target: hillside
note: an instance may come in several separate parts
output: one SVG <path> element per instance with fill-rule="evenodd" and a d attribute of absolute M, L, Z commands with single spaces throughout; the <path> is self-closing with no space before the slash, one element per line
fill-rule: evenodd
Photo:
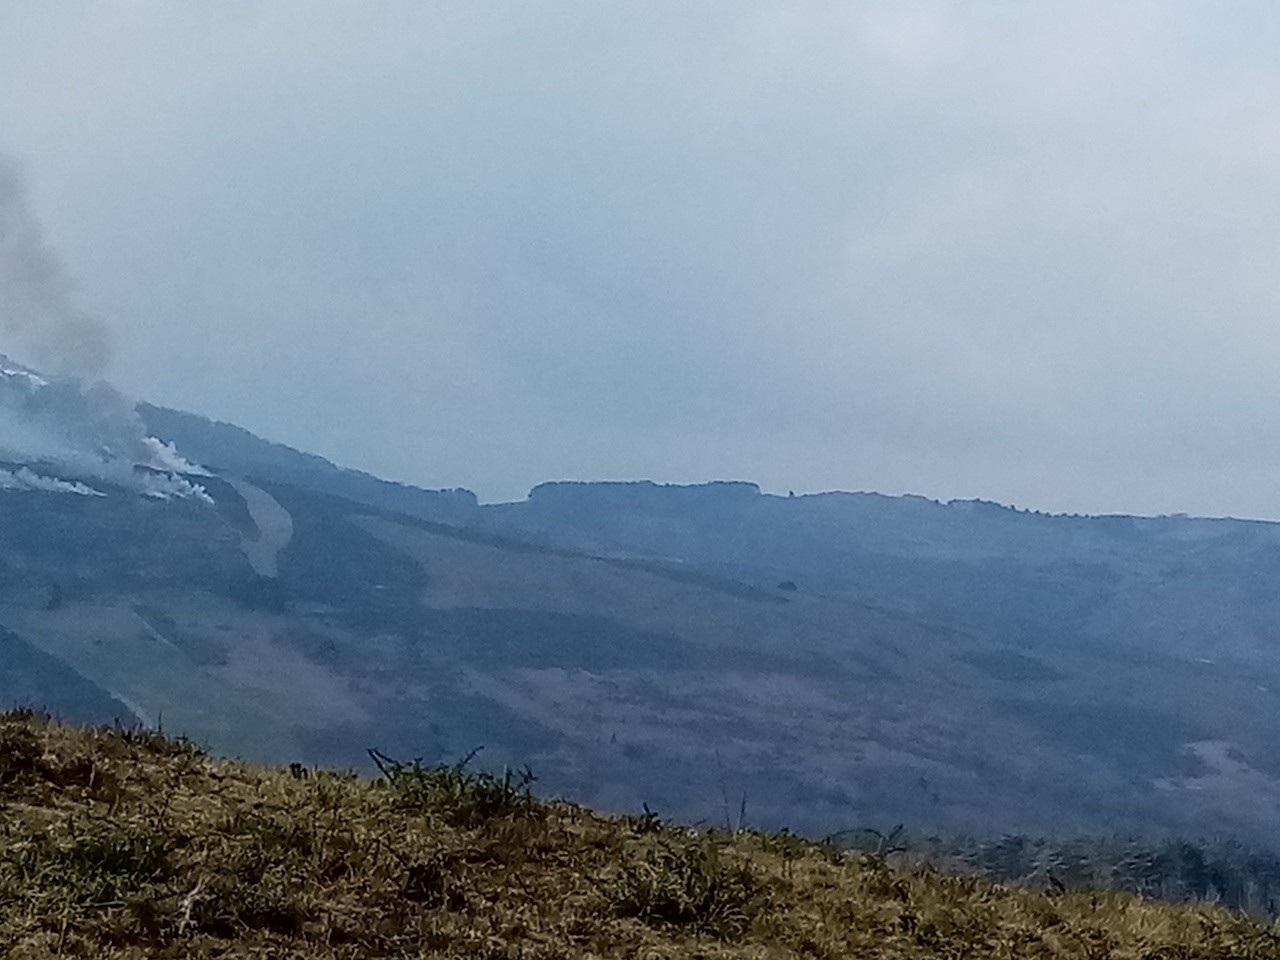
<path fill-rule="evenodd" d="M 382 776 L 372 781 L 341 773 L 257 767 L 210 758 L 193 745 L 144 732 L 67 727 L 25 713 L 0 715 L 0 951 L 15 960 L 78 957 L 118 960 L 151 957 L 373 958 L 378 957 L 558 958 L 895 958 L 947 956 L 1021 958 L 1270 958 L 1280 952 L 1280 929 L 1212 908 L 1156 905 L 1127 895 L 1019 890 L 894 862 L 884 855 L 843 853 L 783 834 L 695 832 L 645 816 L 609 819 L 568 803 L 538 801 L 522 778 L 380 760 Z"/>
<path fill-rule="evenodd" d="M 321 457 L 260 438 L 241 427 L 182 411 L 140 402 L 136 409 L 148 432 L 184 450 L 198 451 L 198 459 L 211 468 L 234 475 L 251 476 L 310 489 L 319 489 L 354 502 L 392 510 L 423 519 L 460 523 L 471 521 L 477 506 L 476 496 L 467 490 L 429 490 L 383 480 L 361 471 L 342 468 Z"/>
<path fill-rule="evenodd" d="M 521 503 L 478 506 L 469 495 L 387 484 L 209 420 L 142 407 L 148 430 L 215 474 L 190 476 L 204 495 L 162 500 L 102 481 L 95 497 L 37 488 L 0 490 L 0 706 L 29 705 L 82 721 L 135 723 L 193 736 L 217 753 L 279 763 L 299 762 L 371 771 L 366 748 L 443 762 L 482 746 L 490 764 L 536 767 L 547 790 L 606 811 L 651 807 L 691 822 L 725 823 L 724 809 L 745 806 L 749 825 L 815 835 L 905 822 L 916 834 L 1208 836 L 1270 846 L 1280 816 L 1280 712 L 1275 623 L 1280 622 L 1280 528 L 1273 524 L 1181 518 L 1051 517 L 988 505 L 853 493 L 771 497 L 750 484 L 546 484 Z"/>

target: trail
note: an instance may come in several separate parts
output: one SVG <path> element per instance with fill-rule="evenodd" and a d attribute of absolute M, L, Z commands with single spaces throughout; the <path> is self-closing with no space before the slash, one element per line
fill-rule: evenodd
<path fill-rule="evenodd" d="M 287 547 L 293 536 L 293 520 L 291 514 L 273 497 L 258 487 L 242 479 L 228 478 L 228 482 L 244 500 L 256 528 L 256 536 L 242 534 L 240 546 L 255 572 L 264 577 L 275 578 L 278 574 L 278 564 L 280 553 Z"/>

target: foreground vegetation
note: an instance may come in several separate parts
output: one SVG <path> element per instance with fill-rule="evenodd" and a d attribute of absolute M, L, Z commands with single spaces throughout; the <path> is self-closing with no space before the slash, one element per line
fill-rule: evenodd
<path fill-rule="evenodd" d="M 572 805 L 536 800 L 525 775 L 494 776 L 459 767 L 426 767 L 374 755 L 383 776 L 371 783 L 348 774 L 258 768 L 208 757 L 188 743 L 132 731 L 71 729 L 28 714 L 0 714 L 0 955 L 18 960 L 53 957 L 134 958 L 571 958 L 996 957 L 1019 958 L 1270 958 L 1280 956 L 1280 928 L 1214 908 L 1159 905 L 1129 895 L 1021 890 L 927 868 L 896 865 L 879 853 L 845 853 L 783 834 L 695 833 L 646 816 L 609 820 Z"/>

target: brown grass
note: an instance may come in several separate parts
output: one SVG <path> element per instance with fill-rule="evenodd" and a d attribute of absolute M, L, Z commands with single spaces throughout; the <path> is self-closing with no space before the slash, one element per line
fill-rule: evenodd
<path fill-rule="evenodd" d="M 542 802 L 530 795 L 526 778 L 381 760 L 384 776 L 372 782 L 337 773 L 268 769 L 209 758 L 189 744 L 131 731 L 76 729 L 25 714 L 0 715 L 0 956 L 21 960 L 56 957 L 133 958 L 563 958 L 1003 957 L 1008 958 L 1272 958 L 1280 956 L 1280 929 L 1212 908 L 1157 905 L 1119 894 L 1031 892 L 892 863 L 882 857 L 841 853 L 782 834 L 698 834 L 645 817 L 608 819 L 569 804 Z"/>

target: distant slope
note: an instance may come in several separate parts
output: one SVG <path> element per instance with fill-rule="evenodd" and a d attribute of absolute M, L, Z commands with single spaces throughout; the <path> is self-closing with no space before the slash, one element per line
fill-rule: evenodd
<path fill-rule="evenodd" d="M 922 498 L 839 492 L 795 497 L 765 496 L 754 485 L 717 483 L 678 488 L 643 482 L 608 484 L 555 483 L 537 486 L 526 501 L 482 507 L 481 523 L 514 536 L 536 537 L 568 548 L 720 573 L 763 586 L 794 582 L 802 593 L 839 596 L 937 620 L 993 638 L 1014 647 L 1125 651 L 1127 656 L 1249 664 L 1260 671 L 1259 683 L 1269 684 L 1280 661 L 1280 523 L 1164 517 L 1042 515 L 975 501 L 940 503 Z"/>
<path fill-rule="evenodd" d="M 10 631 L 0 631 L 0 710 L 20 705 L 32 706 L 64 718 L 69 722 L 107 724 L 114 722 L 132 723 L 138 720 L 127 705 L 81 676 L 60 660 L 35 647 Z"/>
<path fill-rule="evenodd" d="M 470 520 L 477 503 L 475 495 L 465 489 L 429 490 L 383 480 L 366 473 L 336 466 L 327 459 L 262 439 L 240 427 L 187 412 L 141 403 L 136 407 L 150 434 L 175 445 L 190 459 L 222 471 L 295 485 L 421 518 L 461 524 Z"/>
<path fill-rule="evenodd" d="M 906 822 L 919 832 L 1217 832 L 1255 840 L 1280 827 L 1280 542 L 1275 525 L 1226 520 L 1046 517 L 994 507 L 862 494 L 768 497 L 752 485 L 557 484 L 539 487 L 527 502 L 477 507 L 469 494 L 422 492 L 353 473 L 201 418 L 173 415 L 188 433 L 159 430 L 187 455 L 230 472 L 202 481 L 213 501 L 156 502 L 118 489 L 105 498 L 10 490 L 0 494 L 0 626 L 55 663 L 10 684 L 33 703 L 95 718 L 121 704 L 142 721 L 198 737 L 219 751 L 272 760 L 366 766 L 368 746 L 430 760 L 458 759 L 480 745 L 490 763 L 533 766 L 547 788 L 604 809 L 634 809 L 646 802 L 670 815 L 721 822 L 745 800 L 749 823 L 819 832 Z"/>

